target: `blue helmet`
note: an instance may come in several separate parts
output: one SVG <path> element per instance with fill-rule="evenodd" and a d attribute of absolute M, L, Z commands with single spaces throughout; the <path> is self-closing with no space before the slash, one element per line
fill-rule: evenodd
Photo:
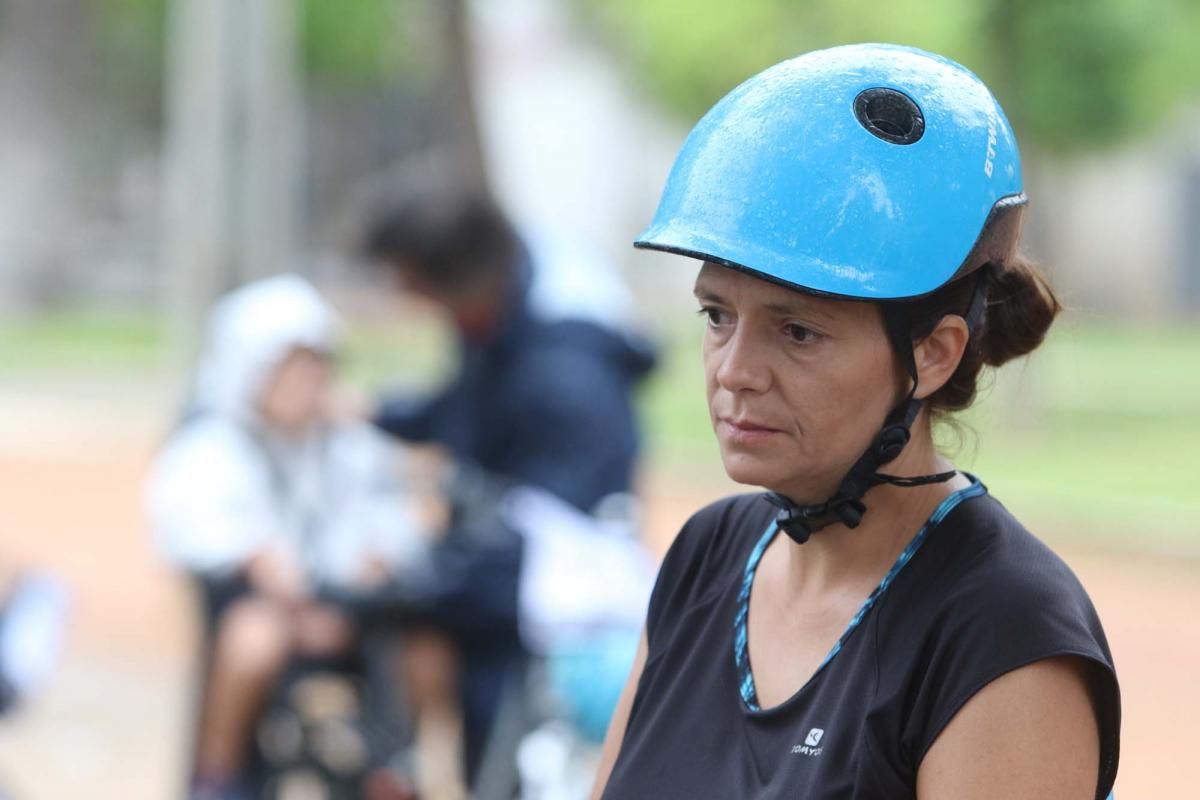
<path fill-rule="evenodd" d="M 885 44 L 860 44 L 812 52 L 771 67 L 741 84 L 716 104 L 691 131 L 674 164 L 653 221 L 635 243 L 637 247 L 667 251 L 724 264 L 801 290 L 849 298 L 884 300 L 922 296 L 986 263 L 1003 264 L 1015 251 L 1024 203 L 1019 152 L 1013 132 L 996 99 L 975 75 L 957 63 L 919 49 Z"/>

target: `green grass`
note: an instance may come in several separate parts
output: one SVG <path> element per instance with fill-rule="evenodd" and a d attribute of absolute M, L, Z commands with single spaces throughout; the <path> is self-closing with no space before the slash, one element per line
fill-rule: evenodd
<path fill-rule="evenodd" d="M 964 433 L 960 440 L 951 430 L 940 432 L 958 464 L 977 473 L 1020 516 L 1054 525 L 1056 535 L 1091 538 L 1147 540 L 1169 546 L 1200 547 L 1200 368 L 1200 327 L 1147 328 L 1066 321 L 1034 357 L 1002 369 L 977 403 L 961 420 Z M 644 396 L 644 417 L 652 461 L 676 473 L 720 468 L 705 406 L 699 351 L 700 330 L 698 325 L 677 331 L 669 341 L 662 370 L 648 386 Z"/>
<path fill-rule="evenodd" d="M 23 319 L 0 321 L 0 375 L 16 377 L 46 373 L 126 374 L 161 369 L 167 352 L 165 327 L 151 315 L 102 311 L 74 311 L 49 314 Z"/>
<path fill-rule="evenodd" d="M 160 373 L 175 363 L 167 323 L 150 313 L 83 310 L 47 314 L 29 318 L 0 321 L 0 378 L 75 375 L 98 379 L 128 380 Z M 350 383 L 369 388 L 379 388 L 397 380 L 406 384 L 422 384 L 435 381 L 444 374 L 451 344 L 444 332 L 428 326 L 408 326 L 398 323 L 363 323 L 350 327 L 340 359 L 344 375 Z"/>

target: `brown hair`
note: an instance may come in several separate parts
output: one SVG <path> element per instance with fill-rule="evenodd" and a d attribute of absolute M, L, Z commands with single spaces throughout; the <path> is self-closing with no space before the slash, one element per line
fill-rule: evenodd
<path fill-rule="evenodd" d="M 967 345 L 957 369 L 945 384 L 924 401 L 932 416 L 940 416 L 969 407 L 975 399 L 980 374 L 984 366 L 997 367 L 1031 352 L 1039 346 L 1062 307 L 1044 274 L 1033 262 L 1018 254 L 1003 265 L 988 264 L 966 279 L 954 281 L 931 294 L 905 303 L 915 341 L 927 335 L 946 314 L 965 315 L 979 281 L 986 281 L 985 310 Z"/>
<path fill-rule="evenodd" d="M 452 291 L 479 285 L 494 277 L 507 277 L 514 268 L 520 253 L 519 239 L 509 220 L 489 193 L 472 185 L 454 173 L 412 168 L 378 189 L 368 203 L 360 244 L 362 254 L 389 269 L 406 268 L 425 283 L 439 289 Z"/>

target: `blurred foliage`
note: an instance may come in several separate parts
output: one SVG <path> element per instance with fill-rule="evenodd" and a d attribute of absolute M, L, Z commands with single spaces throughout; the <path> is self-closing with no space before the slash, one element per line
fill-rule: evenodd
<path fill-rule="evenodd" d="M 419 69 L 428 56 L 420 45 L 422 38 L 414 28 L 413 22 L 419 23 L 426 3 L 418 0 L 346 0 L 342 2 L 327 0 L 296 0 L 302 58 L 308 73 L 314 77 L 345 83 L 371 84 L 393 80 L 399 75 Z M 161 70 L 145 70 L 145 64 L 162 64 L 171 0 L 100 0 L 100 32 L 113 51 L 127 56 L 147 73 L 157 77 Z"/>
<path fill-rule="evenodd" d="M 1023 139 L 1043 149 L 1062 150 L 1106 144 L 1156 124 L 1185 97 L 1195 97 L 1200 86 L 1200 49 L 1193 45 L 1200 31 L 1200 0 L 894 0 L 884 6 L 865 0 L 739 0 L 572 0 L 628 49 L 643 79 L 657 96 L 687 118 L 696 118 L 736 84 L 765 67 L 808 50 L 850 42 L 887 41 L 913 45 L 940 52 L 971 67 L 994 89 Z"/>
<path fill-rule="evenodd" d="M 97 5 L 99 31 L 102 41 L 110 51 L 126 54 L 129 61 L 141 61 L 144 73 L 156 76 L 162 71 L 158 69 L 146 69 L 146 65 L 161 65 L 167 17 L 167 0 L 101 0 Z"/>
<path fill-rule="evenodd" d="M 94 4 L 92 12 L 95 16 L 95 45 L 105 66 L 100 73 L 100 85 L 97 90 L 100 95 L 131 103 L 133 112 L 152 127 L 157 126 L 162 110 L 161 95 L 165 71 L 159 67 L 164 64 L 164 34 L 166 23 L 166 0 L 101 0 Z M 121 125 L 110 121 L 107 135 L 113 136 L 112 129 Z M 98 121 L 93 118 L 90 128 L 99 127 Z M 119 116 L 123 112 L 115 108 L 110 112 Z"/>
<path fill-rule="evenodd" d="M 418 70 L 429 58 L 417 45 L 420 40 L 409 23 L 420 14 L 422 4 L 412 0 L 350 0 L 346 3 L 327 0 L 302 0 L 300 13 L 302 50 L 308 72 L 312 75 L 344 82 L 371 84 L 390 79 L 409 71 Z"/>

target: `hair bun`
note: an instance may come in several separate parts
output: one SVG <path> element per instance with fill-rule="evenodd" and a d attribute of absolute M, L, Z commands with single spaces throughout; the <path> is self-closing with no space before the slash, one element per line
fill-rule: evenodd
<path fill-rule="evenodd" d="M 987 309 L 979 341 L 980 354 L 985 364 L 996 367 L 1029 353 L 1041 344 L 1050 326 L 1062 308 L 1061 304 L 1041 271 L 1023 256 L 1015 256 L 1005 267 L 988 269 Z"/>

